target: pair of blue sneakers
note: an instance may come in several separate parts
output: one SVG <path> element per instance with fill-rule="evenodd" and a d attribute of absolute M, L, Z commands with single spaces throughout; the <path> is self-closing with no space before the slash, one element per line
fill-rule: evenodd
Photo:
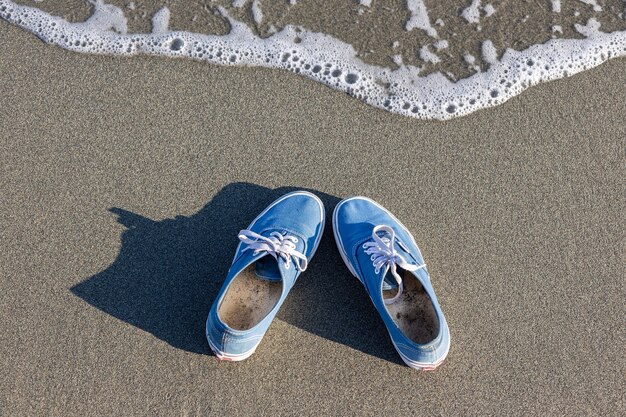
<path fill-rule="evenodd" d="M 253 354 L 290 290 L 313 256 L 321 240 L 325 222 L 325 209 L 320 199 L 309 192 L 297 191 L 283 196 L 271 204 L 238 236 L 240 241 L 226 279 L 210 311 L 206 325 L 206 336 L 212 350 L 219 359 L 233 361 L 244 360 Z M 393 344 L 403 361 L 410 367 L 421 370 L 432 370 L 442 363 L 449 351 L 450 341 L 449 329 L 436 297 L 420 251 L 409 231 L 384 207 L 365 197 L 352 197 L 339 202 L 333 213 L 333 231 L 340 254 L 351 273 L 361 281 L 385 324 Z"/>

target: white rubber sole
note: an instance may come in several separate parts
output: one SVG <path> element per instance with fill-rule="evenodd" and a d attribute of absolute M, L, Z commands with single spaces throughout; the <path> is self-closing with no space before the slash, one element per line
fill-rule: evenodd
<path fill-rule="evenodd" d="M 390 336 L 393 345 L 400 357 L 406 365 L 413 369 L 421 371 L 433 371 L 443 363 L 447 357 L 449 350 L 449 346 L 442 358 L 440 358 L 437 362 L 431 363 L 424 363 L 416 361 L 411 360 L 402 354 Z"/>
<path fill-rule="evenodd" d="M 209 338 L 207 338 L 210 347 L 214 354 L 219 360 L 235 362 L 242 361 L 248 358 L 253 354 L 260 343 L 260 340 L 254 347 L 254 348 L 247 352 L 240 354 L 231 354 L 219 351 L 211 342 Z"/>

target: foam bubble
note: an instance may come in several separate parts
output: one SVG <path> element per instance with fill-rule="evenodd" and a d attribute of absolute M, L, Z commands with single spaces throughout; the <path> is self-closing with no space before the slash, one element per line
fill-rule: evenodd
<path fill-rule="evenodd" d="M 595 18 L 590 18 L 586 25 L 575 24 L 574 26 L 577 31 L 581 34 L 587 37 L 594 37 L 603 33 L 600 30 L 600 24 Z"/>
<path fill-rule="evenodd" d="M 482 43 L 481 48 L 483 59 L 486 62 L 490 64 L 495 64 L 498 62 L 497 57 L 497 51 L 491 40 L 487 40 Z"/>
<path fill-rule="evenodd" d="M 592 6 L 593 10 L 597 12 L 599 12 L 603 10 L 601 6 L 597 4 L 596 0 L 579 0 L 579 1 L 588 5 Z"/>
<path fill-rule="evenodd" d="M 432 27 L 425 4 L 424 4 L 423 0 L 407 0 L 407 7 L 411 14 L 410 18 L 407 22 L 405 27 L 408 32 L 416 28 L 424 30 L 430 37 L 437 38 L 438 36 L 436 29 Z"/>
<path fill-rule="evenodd" d="M 309 31 L 299 27 L 287 26 L 280 31 L 266 38 L 260 38 L 245 24 L 232 18 L 220 7 L 219 12 L 230 22 L 230 32 L 226 35 L 209 35 L 167 30 L 167 25 L 156 26 L 164 30 L 146 34 L 127 34 L 126 21 L 122 9 L 93 0 L 94 13 L 86 22 L 72 23 L 34 8 L 16 4 L 9 0 L 0 0 L 0 17 L 35 34 L 45 42 L 76 52 L 128 56 L 141 54 L 176 57 L 185 57 L 221 65 L 236 65 L 278 68 L 300 74 L 391 112 L 422 119 L 448 119 L 500 104 L 535 84 L 568 76 L 596 66 L 613 57 L 626 56 L 626 32 L 603 33 L 596 19 L 590 19 L 586 25 L 577 25 L 576 29 L 585 35 L 585 39 L 556 39 L 518 51 L 506 49 L 499 60 L 493 43 L 486 41 L 482 44 L 482 53 L 490 68 L 454 83 L 442 73 L 433 73 L 426 76 L 419 76 L 421 68 L 402 63 L 401 59 L 397 60 L 397 68 L 391 69 L 368 64 L 361 60 L 352 46 L 328 35 Z M 464 57 L 469 65 L 475 65 L 475 60 L 468 54 Z"/>
<path fill-rule="evenodd" d="M 440 62 L 440 59 L 434 52 L 430 51 L 430 45 L 425 45 L 420 48 L 419 53 L 419 57 L 424 61 L 429 62 L 435 64 Z"/>
<path fill-rule="evenodd" d="M 474 71 L 479 72 L 481 71 L 480 67 L 476 64 L 476 59 L 472 54 L 468 53 L 467 52 L 464 56 L 464 61 L 468 64 L 469 68 L 473 69 Z"/>
<path fill-rule="evenodd" d="M 90 2 L 94 8 L 94 13 L 84 22 L 79 24 L 84 30 L 93 31 L 104 31 L 113 30 L 124 35 L 127 31 L 127 21 L 122 10 L 114 5 L 105 4 L 102 0 L 90 0 Z"/>
<path fill-rule="evenodd" d="M 263 19 L 263 13 L 261 9 L 261 4 L 259 0 L 253 0 L 251 9 L 252 11 L 253 18 L 256 24 L 260 25 Z"/>
<path fill-rule="evenodd" d="M 478 23 L 480 19 L 480 14 L 479 9 L 481 4 L 481 0 L 472 0 L 472 3 L 466 8 L 462 11 L 461 15 L 467 22 L 472 23 Z"/>
<path fill-rule="evenodd" d="M 447 40 L 439 40 L 432 45 L 438 50 L 440 50 L 445 49 L 449 47 L 449 44 Z"/>
<path fill-rule="evenodd" d="M 483 7 L 483 8 L 486 17 L 488 17 L 494 14 L 496 11 L 495 7 L 491 4 L 488 4 Z"/>
<path fill-rule="evenodd" d="M 155 34 L 164 33 L 168 32 L 170 16 L 170 12 L 167 7 L 163 7 L 155 13 L 152 19 L 152 33 Z"/>

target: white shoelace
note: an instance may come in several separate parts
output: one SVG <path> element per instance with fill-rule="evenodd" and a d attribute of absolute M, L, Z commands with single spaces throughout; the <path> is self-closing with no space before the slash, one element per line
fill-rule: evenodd
<path fill-rule="evenodd" d="M 263 251 L 273 256 L 278 261 L 279 257 L 283 259 L 285 263 L 285 268 L 289 270 L 293 257 L 293 262 L 297 270 L 302 271 L 306 270 L 308 262 L 306 256 L 295 249 L 298 238 L 276 232 L 272 232 L 269 237 L 262 236 L 250 230 L 243 230 L 239 232 L 238 237 L 242 243 L 249 245 L 242 251 L 250 250 L 254 250 L 254 256 Z"/>
<path fill-rule="evenodd" d="M 384 304 L 391 304 L 399 299 L 403 291 L 403 284 L 402 279 L 398 273 L 396 266 L 399 266 L 404 269 L 410 271 L 415 271 L 425 267 L 425 265 L 414 265 L 407 262 L 402 255 L 398 254 L 394 247 L 395 235 L 394 229 L 386 225 L 378 225 L 373 230 L 372 234 L 373 242 L 366 242 L 363 246 L 365 253 L 369 255 L 375 269 L 375 273 L 378 274 L 384 266 L 384 277 L 390 270 L 398 285 L 398 290 L 395 296 L 389 299 L 384 299 Z M 386 232 L 390 237 L 380 237 L 377 233 L 381 232 Z"/>

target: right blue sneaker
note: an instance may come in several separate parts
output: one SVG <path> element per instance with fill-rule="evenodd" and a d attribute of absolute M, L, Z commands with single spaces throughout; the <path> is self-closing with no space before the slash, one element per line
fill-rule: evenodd
<path fill-rule="evenodd" d="M 343 200 L 336 206 L 333 216 L 333 231 L 338 248 L 347 267 L 363 284 L 386 326 L 393 344 L 402 359 L 409 367 L 420 370 L 433 370 L 442 363 L 448 353 L 450 345 L 449 329 L 436 297 L 421 253 L 412 235 L 388 210 L 372 200 L 364 197 L 352 197 Z"/>

